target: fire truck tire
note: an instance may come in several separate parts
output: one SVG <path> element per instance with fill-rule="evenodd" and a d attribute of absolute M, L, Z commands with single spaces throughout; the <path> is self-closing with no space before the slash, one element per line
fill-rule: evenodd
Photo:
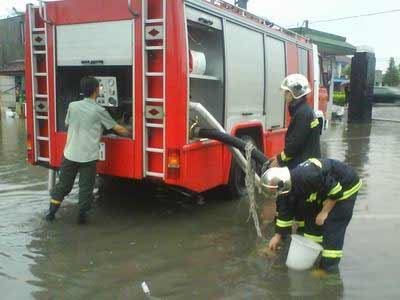
<path fill-rule="evenodd" d="M 234 159 L 232 159 L 228 188 L 232 198 L 235 199 L 239 199 L 244 197 L 247 195 L 247 191 L 245 183 L 245 174 L 244 172 L 239 165 Z M 241 135 L 243 136 L 238 137 L 247 142 L 249 141 L 253 143 L 253 145 L 256 145 L 254 138 L 248 135 Z M 256 164 L 254 160 L 253 161 L 254 167 Z"/>

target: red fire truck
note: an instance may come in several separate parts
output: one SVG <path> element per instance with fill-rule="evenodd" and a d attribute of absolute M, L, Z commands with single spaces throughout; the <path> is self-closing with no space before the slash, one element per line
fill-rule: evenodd
<path fill-rule="evenodd" d="M 228 3 L 218 0 L 66 0 L 43 3 L 36 7 L 28 4 L 26 16 L 26 85 L 27 107 L 27 155 L 30 163 L 56 170 L 61 164 L 66 137 L 65 116 L 70 102 L 80 99 L 79 81 L 83 76 L 92 75 L 100 80 L 101 96 L 96 101 L 105 107 L 118 122 L 132 129 L 133 137 L 124 138 L 105 132 L 100 149 L 99 174 L 140 180 L 147 179 L 161 181 L 168 185 L 196 192 L 201 192 L 222 185 L 229 184 L 236 189 L 240 175 L 226 146 L 216 141 L 189 138 L 189 129 L 197 114 L 189 109 L 190 102 L 200 102 L 228 132 L 235 136 L 249 138 L 270 157 L 282 151 L 288 116 L 279 86 L 283 78 L 290 73 L 303 73 L 313 84 L 318 56 L 315 47 L 304 38 Z M 317 109 L 319 104 L 317 92 L 309 95 L 309 103 Z"/>

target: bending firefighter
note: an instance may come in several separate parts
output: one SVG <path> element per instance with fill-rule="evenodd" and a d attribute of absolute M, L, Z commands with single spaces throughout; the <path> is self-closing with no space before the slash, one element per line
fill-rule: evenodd
<path fill-rule="evenodd" d="M 272 162 L 270 167 L 287 167 L 292 170 L 299 164 L 311 157 L 319 158 L 321 154 L 320 147 L 320 129 L 319 122 L 315 115 L 313 110 L 307 103 L 306 97 L 311 91 L 307 78 L 300 74 L 293 74 L 286 77 L 281 84 L 281 88 L 284 92 L 286 104 L 288 102 L 288 108 L 291 119 L 285 138 L 285 145 L 284 149 Z M 276 231 L 280 231 L 285 232 L 291 229 L 296 222 L 298 233 L 302 233 L 304 226 L 304 219 L 301 205 L 296 207 L 296 202 L 292 201 L 294 199 L 288 199 L 283 195 L 278 197 L 277 206 Z M 285 219 L 282 215 L 289 207 L 294 213 L 295 221 Z"/>
<path fill-rule="evenodd" d="M 346 229 L 352 217 L 354 206 L 358 191 L 361 187 L 362 183 L 355 171 L 349 166 L 336 160 L 330 159 L 319 159 L 311 158 L 290 171 L 287 167 L 281 168 L 271 168 L 264 173 L 261 180 L 264 190 L 272 196 L 276 197 L 280 195 L 285 195 L 289 198 L 301 203 L 304 208 L 305 222 L 305 231 L 304 236 L 322 244 L 323 248 L 320 267 L 326 270 L 334 270 L 343 254 L 342 250 L 343 246 Z M 272 251 L 276 249 L 283 236 L 281 232 L 277 232 L 270 242 L 269 246 Z M 294 213 L 289 211 L 289 215 Z"/>
<path fill-rule="evenodd" d="M 65 121 L 68 128 L 67 142 L 64 151 L 64 156 L 60 171 L 60 176 L 59 181 L 50 192 L 51 198 L 49 211 L 46 216 L 47 221 L 53 221 L 57 211 L 65 196 L 69 194 L 72 189 L 77 173 L 79 173 L 79 208 L 78 223 L 82 224 L 86 222 L 86 213 L 90 208 L 92 203 L 94 186 L 96 174 L 96 163 L 99 158 L 99 144 L 104 128 L 108 130 L 111 129 L 119 135 L 127 136 L 131 133 L 124 127 L 117 124 L 103 107 L 96 103 L 96 99 L 99 94 L 99 82 L 93 77 L 83 77 L 80 82 L 80 88 L 85 98 L 83 100 L 72 102 L 69 106 Z"/>

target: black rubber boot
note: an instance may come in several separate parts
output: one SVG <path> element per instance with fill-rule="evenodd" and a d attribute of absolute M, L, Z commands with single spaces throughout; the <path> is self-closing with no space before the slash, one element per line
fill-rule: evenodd
<path fill-rule="evenodd" d="M 338 273 L 339 271 L 339 266 L 340 258 L 326 258 L 322 257 L 320 263 L 319 267 L 324 270 L 328 273 Z"/>
<path fill-rule="evenodd" d="M 78 215 L 77 222 L 79 225 L 83 225 L 87 224 L 87 213 L 83 211 L 80 211 Z"/>
<path fill-rule="evenodd" d="M 55 217 L 55 215 L 58 209 L 59 209 L 59 205 L 53 204 L 51 202 L 49 209 L 48 214 L 47 212 L 45 219 L 46 217 L 46 220 L 50 222 L 54 221 Z"/>

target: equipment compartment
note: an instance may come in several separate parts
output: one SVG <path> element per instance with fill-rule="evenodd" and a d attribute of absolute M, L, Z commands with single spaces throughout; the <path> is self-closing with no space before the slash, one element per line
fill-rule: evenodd
<path fill-rule="evenodd" d="M 201 103 L 222 125 L 224 122 L 224 84 L 225 80 L 224 71 L 224 50 L 223 33 L 222 31 L 210 26 L 188 20 L 188 32 L 189 50 L 195 51 L 204 54 L 206 62 L 205 74 L 197 74 L 191 73 L 189 74 L 190 80 L 190 101 Z M 216 24 L 215 19 L 213 24 Z"/>
<path fill-rule="evenodd" d="M 57 67 L 56 90 L 56 103 L 57 125 L 57 131 L 67 131 L 64 123 L 69 104 L 74 101 L 80 100 L 84 97 L 80 93 L 80 81 L 84 76 L 105 77 L 115 77 L 118 88 L 117 92 L 118 106 L 105 108 L 109 111 L 113 118 L 121 124 L 129 127 L 133 124 L 132 119 L 133 103 L 132 90 L 133 92 L 132 70 L 132 66 L 63 66 L 61 67 Z"/>

